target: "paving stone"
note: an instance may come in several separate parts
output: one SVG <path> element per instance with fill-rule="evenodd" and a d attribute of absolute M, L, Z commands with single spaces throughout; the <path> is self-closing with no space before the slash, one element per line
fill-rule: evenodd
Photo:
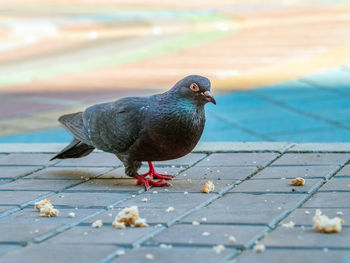
<path fill-rule="evenodd" d="M 50 191 L 61 191 L 68 187 L 69 187 L 77 183 L 82 182 L 82 180 L 51 180 L 31 179 L 20 179 L 13 182 L 4 185 L 0 185 L 0 190 L 19 190 Z"/>
<path fill-rule="evenodd" d="M 154 164 L 155 166 L 160 165 L 169 165 L 182 166 L 187 167 L 185 166 L 190 166 L 197 162 L 206 156 L 206 154 L 198 153 L 189 153 L 191 154 L 187 154 L 187 155 L 180 158 L 171 160 L 158 162 L 154 162 Z"/>
<path fill-rule="evenodd" d="M 218 200 L 186 217 L 181 221 L 190 223 L 195 220 L 200 222 L 203 217 L 207 218 L 207 223 L 239 223 L 262 224 L 268 224 L 286 210 L 295 207 L 300 200 L 306 196 L 303 194 L 292 194 L 294 195 L 286 194 L 260 194 L 260 195 L 241 193 L 231 193 L 233 194 L 228 194 Z"/>
<path fill-rule="evenodd" d="M 164 188 L 162 189 L 152 189 L 149 191 L 124 202 L 116 207 L 127 207 L 135 205 L 141 208 L 145 207 L 150 208 L 167 208 L 172 205 L 175 209 L 180 208 L 193 208 L 204 202 L 208 201 L 211 198 L 218 194 L 212 193 L 207 194 L 203 193 L 188 193 L 187 195 L 178 193 L 164 192 Z M 142 198 L 147 198 L 149 202 L 142 202 Z M 153 191 L 157 191 L 158 193 L 154 195 Z"/>
<path fill-rule="evenodd" d="M 350 193 L 350 178 L 341 178 L 333 177 L 325 184 L 319 189 L 320 192 L 325 191 L 349 191 Z"/>
<path fill-rule="evenodd" d="M 321 183 L 324 179 L 313 178 L 315 179 L 305 179 L 305 186 L 293 186 L 290 179 L 253 179 L 243 182 L 231 190 L 229 192 L 248 192 L 265 193 L 269 192 L 282 193 L 306 193 L 310 192 L 313 188 Z"/>
<path fill-rule="evenodd" d="M 166 208 L 155 208 L 143 207 L 139 207 L 138 209 L 141 218 L 145 218 L 148 224 L 168 224 L 173 221 L 177 218 L 185 213 L 191 209 L 187 208 L 175 208 L 173 212 L 166 212 Z M 88 219 L 83 222 L 91 223 L 99 219 L 100 219 L 105 223 L 111 225 L 115 218 L 122 208 L 118 208 L 112 209 L 105 212 L 94 217 Z"/>
<path fill-rule="evenodd" d="M 196 166 L 206 166 L 204 167 L 213 166 L 264 166 L 280 154 L 274 153 L 226 153 L 224 154 L 218 153 L 216 154 L 212 154 L 197 164 Z"/>
<path fill-rule="evenodd" d="M 117 249 L 117 247 L 113 245 L 100 245 L 76 244 L 57 244 L 49 246 L 45 243 L 40 244 L 36 244 L 30 245 L 24 248 L 19 249 L 7 254 L 1 258 L 1 262 L 6 263 L 13 263 L 22 262 L 24 258 L 26 262 L 48 262 L 52 263 L 71 262 L 96 262 L 100 260 Z"/>
<path fill-rule="evenodd" d="M 17 207 L 18 206 L 11 206 L 5 205 L 7 206 L 0 206 L 0 213 L 4 212 L 5 211 L 10 210 Z"/>
<path fill-rule="evenodd" d="M 265 178 L 272 179 L 281 179 L 279 178 L 293 179 L 296 177 L 302 177 L 306 179 L 311 178 L 318 178 L 327 176 L 338 168 L 338 166 L 269 166 L 261 171 L 254 175 L 254 179 L 261 179 Z"/>
<path fill-rule="evenodd" d="M 213 142 L 203 141 L 205 142 L 200 141 L 195 148 L 194 151 L 201 152 L 199 151 L 206 152 L 212 152 L 223 151 L 230 152 L 234 151 L 237 152 L 248 151 L 252 152 L 261 151 L 281 151 L 288 147 L 292 143 L 284 142 L 258 142 L 260 143 L 252 142 L 229 142 L 217 141 Z"/>
<path fill-rule="evenodd" d="M 14 250 L 17 249 L 21 248 L 21 246 L 17 245 L 0 245 L 0 256 L 1 256 Z"/>
<path fill-rule="evenodd" d="M 101 168 L 81 167 L 49 167 L 34 173 L 26 177 L 26 178 L 45 179 L 53 179 L 72 180 L 90 178 L 94 178 L 110 170 L 110 168 Z"/>
<path fill-rule="evenodd" d="M 35 154 L 31 153 L 11 153 L 2 158 L 0 158 L 0 164 L 3 165 L 35 165 L 39 166 L 53 164 L 55 163 L 53 162 L 48 161 L 52 158 L 52 155 L 48 154 L 44 154 L 36 153 Z"/>
<path fill-rule="evenodd" d="M 299 208 L 295 210 L 289 215 L 289 216 L 282 221 L 282 223 L 287 223 L 291 221 L 292 221 L 297 225 L 311 226 L 313 225 L 313 221 L 312 220 L 315 214 L 316 208 Z M 342 226 L 350 226 L 350 208 L 321 208 L 322 214 L 326 215 L 330 218 L 339 217 L 345 220 L 345 222 Z M 341 212 L 344 214 L 340 216 L 338 215 L 337 215 L 337 212 Z"/>
<path fill-rule="evenodd" d="M 99 178 L 126 178 L 130 179 L 130 177 L 126 176 L 124 171 L 124 167 L 120 167 L 111 171 L 100 176 Z M 166 167 L 156 167 L 156 171 L 159 173 L 163 174 L 176 175 L 181 172 L 181 171 L 186 169 L 186 168 Z M 142 166 L 138 172 L 141 174 L 148 172 L 149 170 L 148 166 Z"/>
<path fill-rule="evenodd" d="M 108 206 L 124 199 L 131 195 L 127 193 L 85 193 L 87 192 L 72 193 L 64 192 L 50 197 L 51 203 L 55 206 L 63 206 L 85 208 L 96 207 L 94 206 L 103 207 Z"/>
<path fill-rule="evenodd" d="M 80 166 L 85 167 L 83 166 L 100 167 L 114 167 L 122 165 L 121 161 L 114 155 L 110 153 L 100 152 L 98 153 L 92 153 L 87 156 L 81 158 L 73 159 L 66 159 L 62 160 L 54 166 Z"/>
<path fill-rule="evenodd" d="M 4 179 L 0 179 L 0 186 L 4 184 L 6 184 L 12 181 L 13 180 Z"/>
<path fill-rule="evenodd" d="M 337 176 L 350 176 L 350 165 L 347 165 L 343 167 L 336 175 Z"/>
<path fill-rule="evenodd" d="M 235 167 L 213 166 L 207 166 L 209 167 L 201 166 L 194 166 L 183 172 L 174 180 L 178 179 L 187 178 L 192 179 L 220 180 L 218 179 L 235 181 L 238 180 L 242 180 L 249 176 L 253 173 L 259 168 L 255 167 Z"/>
<path fill-rule="evenodd" d="M 323 248 L 346 248 L 350 249 L 350 244 L 349 240 L 350 228 L 343 228 L 341 233 L 329 234 L 321 233 L 314 231 L 311 227 L 307 227 L 303 228 L 301 227 L 287 228 L 279 226 L 272 232 L 267 235 L 268 236 L 261 241 L 265 246 L 280 247 L 300 247 Z"/>
<path fill-rule="evenodd" d="M 68 230 L 63 233 L 56 236 L 47 241 L 47 245 L 54 244 L 68 244 L 66 243 L 75 244 L 127 244 L 131 244 L 133 243 L 142 237 L 151 233 L 156 230 L 159 226 L 153 226 L 138 228 L 131 227 L 127 227 L 123 229 L 115 229 L 113 226 L 109 225 L 102 226 L 101 228 L 92 228 L 90 224 L 89 226 L 78 226 Z"/>
<path fill-rule="evenodd" d="M 92 179 L 82 184 L 76 186 L 69 189 L 67 192 L 82 191 L 106 191 L 104 192 L 128 191 L 136 193 L 142 191 L 143 191 L 144 187 L 136 184 L 136 180 L 131 178 L 125 178 L 123 179 Z"/>
<path fill-rule="evenodd" d="M 350 159 L 350 154 L 330 153 L 297 153 L 299 154 L 293 153 L 286 153 L 272 164 L 273 166 L 278 165 L 341 165 L 343 164 Z"/>
<path fill-rule="evenodd" d="M 296 263 L 294 262 L 303 263 L 318 262 L 337 263 L 341 262 L 344 263 L 348 262 L 350 258 L 350 251 L 332 250 L 324 251 L 320 249 L 316 250 L 302 250 L 293 248 L 287 249 L 273 249 L 267 248 L 264 253 L 255 253 L 253 250 L 245 251 L 236 258 L 235 262 L 239 263 L 243 263 L 247 262 L 251 263 L 270 262 Z"/>
<path fill-rule="evenodd" d="M 237 226 L 227 225 L 203 225 L 195 226 L 188 224 L 179 224 L 171 227 L 165 230 L 161 233 L 150 239 L 151 242 L 158 244 L 164 243 L 171 244 L 183 244 L 181 245 L 190 244 L 215 245 L 217 244 L 230 245 L 229 236 L 233 235 L 237 239 L 235 245 L 242 246 L 250 240 L 267 229 L 266 227 L 260 226 L 251 226 L 241 225 Z M 209 236 L 204 236 L 201 234 L 205 232 L 209 232 Z"/>
<path fill-rule="evenodd" d="M 298 151 L 303 152 L 307 151 L 322 152 L 340 152 L 345 151 L 343 152 L 348 152 L 350 147 L 350 143 L 346 143 L 342 142 L 343 143 L 299 143 L 288 149 L 287 152 L 290 151 Z"/>
<path fill-rule="evenodd" d="M 205 184 L 208 180 L 207 179 L 203 180 L 193 180 L 189 178 L 185 179 L 176 179 L 169 182 L 173 185 L 168 188 L 169 192 L 178 192 L 182 193 L 187 192 L 198 193 L 202 193 L 202 189 Z M 215 187 L 214 193 L 218 193 L 224 190 L 230 185 L 238 181 L 236 180 L 210 180 L 214 183 Z"/>
<path fill-rule="evenodd" d="M 126 255 L 121 256 L 111 261 L 111 263 L 134 262 L 146 262 L 146 254 L 151 254 L 155 257 L 151 262 L 155 262 L 161 263 L 165 262 L 170 263 L 177 263 L 181 262 L 185 263 L 200 262 L 218 262 L 224 259 L 228 254 L 233 252 L 235 250 L 231 248 L 227 248 L 220 254 L 216 253 L 213 248 L 187 247 L 173 247 L 168 249 L 148 247 L 143 247 L 126 252 Z"/>
<path fill-rule="evenodd" d="M 303 205 L 304 207 L 323 208 L 333 207 L 346 208 L 350 208 L 350 201 L 349 203 L 350 197 L 350 192 L 320 192 L 322 193 L 317 193 L 312 197 Z"/>
<path fill-rule="evenodd" d="M 39 167 L 23 166 L 0 166 L 0 178 L 9 178 L 14 179 L 18 177 L 23 176 L 39 169 L 40 169 Z"/>
<path fill-rule="evenodd" d="M 44 196 L 50 193 L 51 192 L 33 191 L 0 191 L 0 204 L 19 205 L 30 201 L 39 198 L 40 196 Z"/>

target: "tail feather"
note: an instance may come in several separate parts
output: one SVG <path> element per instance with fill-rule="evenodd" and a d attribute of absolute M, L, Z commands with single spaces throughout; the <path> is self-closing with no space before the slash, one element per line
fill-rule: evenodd
<path fill-rule="evenodd" d="M 67 146 L 51 159 L 49 160 L 51 161 L 57 159 L 77 158 L 83 157 L 91 153 L 95 148 L 76 139 L 75 139 Z"/>

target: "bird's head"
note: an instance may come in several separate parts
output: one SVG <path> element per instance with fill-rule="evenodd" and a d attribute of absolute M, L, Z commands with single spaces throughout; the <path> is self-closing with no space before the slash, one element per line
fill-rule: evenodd
<path fill-rule="evenodd" d="M 190 75 L 177 82 L 173 89 L 176 92 L 182 97 L 189 99 L 199 104 L 203 105 L 208 102 L 211 102 L 216 105 L 216 102 L 213 95 L 210 90 L 211 86 L 211 84 L 208 78 L 202 76 L 196 75 Z"/>

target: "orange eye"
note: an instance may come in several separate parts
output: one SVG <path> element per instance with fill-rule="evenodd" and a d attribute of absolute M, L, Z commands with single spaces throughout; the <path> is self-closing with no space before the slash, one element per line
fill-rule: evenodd
<path fill-rule="evenodd" d="M 192 83 L 190 86 L 190 89 L 195 92 L 198 92 L 199 90 L 199 88 L 197 84 L 196 83 Z"/>

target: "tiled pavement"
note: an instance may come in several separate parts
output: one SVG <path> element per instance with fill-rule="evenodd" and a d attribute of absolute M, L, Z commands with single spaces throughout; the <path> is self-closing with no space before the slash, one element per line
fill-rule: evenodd
<path fill-rule="evenodd" d="M 152 253 L 155 262 L 350 262 L 350 144 L 238 143 L 200 144 L 194 152 L 180 159 L 156 163 L 159 171 L 176 175 L 172 187 L 155 189 L 146 192 L 131 179 L 125 178 L 120 162 L 110 154 L 98 152 L 81 159 L 49 162 L 49 157 L 62 146 L 55 144 L 20 145 L 0 144 L 0 262 L 77 262 L 146 262 L 145 254 Z M 137 204 L 141 214 L 151 225 L 147 228 L 130 228 L 119 230 L 112 228 L 111 223 L 120 208 Z M 341 210 L 345 221 L 343 232 L 336 234 L 323 234 L 312 231 L 312 217 L 317 207 L 332 218 Z M 33 208 L 33 202 L 48 197 L 61 213 L 55 218 L 42 218 Z M 215 193 L 205 194 L 199 191 L 207 179 L 215 181 L 216 189 Z M 289 180 L 299 175 L 307 179 L 304 187 L 292 187 Z M 267 250 L 259 255 L 251 249 L 256 241 L 265 244 Z M 101 218 L 105 224 L 99 229 L 91 228 L 91 222 Z M 218 255 L 212 248 L 221 243 L 227 248 Z M 283 228 L 280 222 L 295 222 L 295 228 Z M 192 226 L 192 220 L 200 221 L 204 217 L 208 218 L 198 226 Z M 235 244 L 228 243 L 231 234 L 238 240 Z M 172 205 L 176 210 L 168 213 L 164 210 Z M 76 218 L 68 218 L 68 212 L 75 212 Z M 171 245 L 171 248 L 160 248 L 161 244 Z M 149 200 L 145 203 L 140 201 L 145 197 Z M 202 232 L 209 232 L 209 236 L 203 236 Z M 125 251 L 125 255 L 119 256 L 120 251 Z"/>

